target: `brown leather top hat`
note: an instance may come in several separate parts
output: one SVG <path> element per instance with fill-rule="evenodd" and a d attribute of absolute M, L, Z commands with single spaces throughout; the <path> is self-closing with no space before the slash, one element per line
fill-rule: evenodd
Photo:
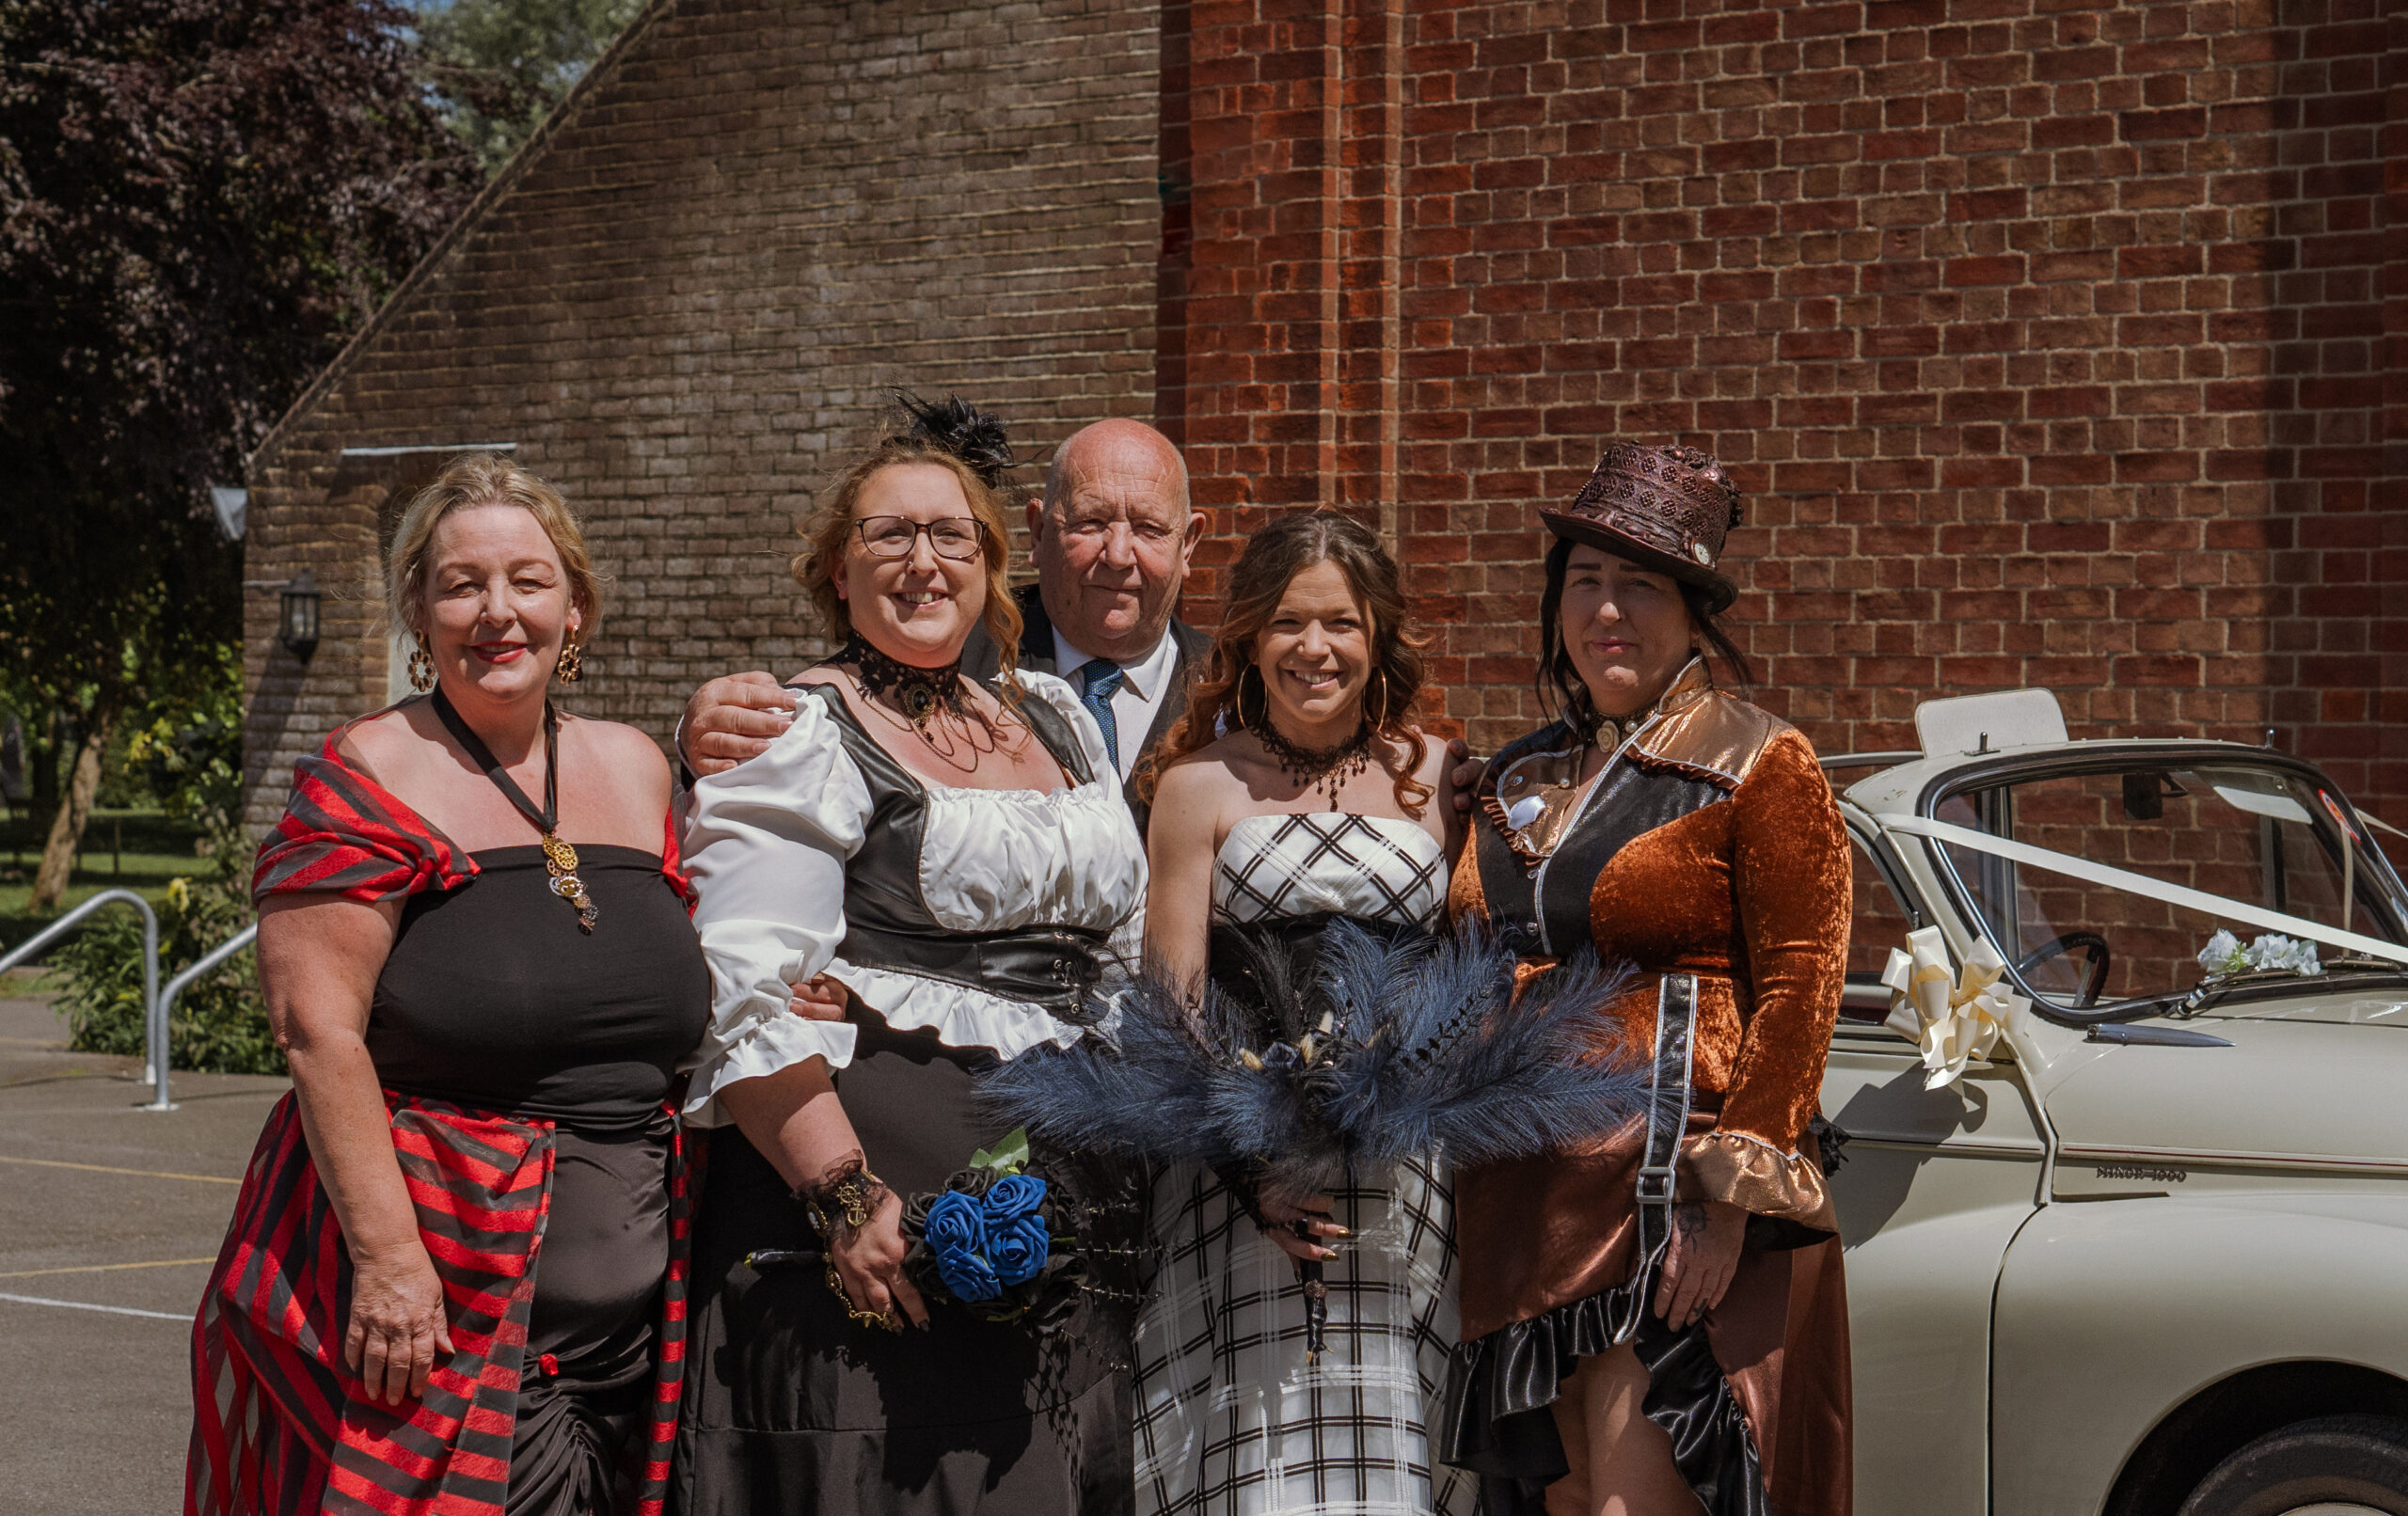
<path fill-rule="evenodd" d="M 1688 447 L 1616 443 L 1608 446 L 1588 482 L 1568 508 L 1541 511 L 1542 519 L 1559 536 L 1592 545 L 1708 590 L 1713 611 L 1726 608 L 1736 596 L 1736 585 L 1717 568 L 1728 531 L 1740 520 L 1740 495 L 1719 463 L 1707 453 Z"/>

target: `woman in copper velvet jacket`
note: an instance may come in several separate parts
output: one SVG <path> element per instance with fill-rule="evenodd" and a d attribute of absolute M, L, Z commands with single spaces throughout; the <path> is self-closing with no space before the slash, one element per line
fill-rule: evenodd
<path fill-rule="evenodd" d="M 1480 782 L 1472 837 L 1453 876 L 1452 914 L 1510 935 L 1531 973 L 1585 947 L 1639 971 L 1615 1017 L 1624 1047 L 1652 1062 L 1661 1096 L 1654 1122 L 1592 1146 L 1458 1176 L 1462 1341 L 1451 1366 L 1441 1444 L 1448 1461 L 1481 1473 L 1492 1515 L 1615 1511 L 1658 1516 L 1845 1516 L 1851 1499 L 1849 1369 L 1841 1258 L 1818 1141 L 1817 1093 L 1844 977 L 1851 873 L 1847 840 L 1810 744 L 1789 725 L 1716 687 L 1703 646 L 1745 668 L 1713 617 L 1736 592 L 1716 565 L 1739 497 L 1713 459 L 1688 449 L 1614 445 L 1569 509 L 1541 513 L 1558 538 L 1546 561 L 1542 676 L 1565 714 L 1501 752 Z"/>

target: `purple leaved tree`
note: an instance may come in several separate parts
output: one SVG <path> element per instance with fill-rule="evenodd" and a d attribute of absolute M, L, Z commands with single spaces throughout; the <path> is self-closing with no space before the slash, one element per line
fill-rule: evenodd
<path fill-rule="evenodd" d="M 213 677 L 240 629 L 240 551 L 217 532 L 205 486 L 240 480 L 241 458 L 464 209 L 480 182 L 471 155 L 442 127 L 414 74 L 409 14 L 381 0 L 9 0 L 0 6 L 0 701 L 27 714 L 29 733 L 52 747 L 32 765 L 55 813 L 31 903 L 48 910 L 63 891 L 113 727 L 132 704 L 183 679 Z"/>

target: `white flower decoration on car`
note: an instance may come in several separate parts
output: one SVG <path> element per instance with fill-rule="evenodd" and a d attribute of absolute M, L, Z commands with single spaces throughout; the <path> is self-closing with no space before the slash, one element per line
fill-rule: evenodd
<path fill-rule="evenodd" d="M 2006 966 L 1987 941 L 1976 941 L 1952 987 L 1947 950 L 1940 927 L 1927 927 L 1909 934 L 1907 951 L 1893 950 L 1881 982 L 1893 991 L 1893 1007 L 1886 1024 L 1919 1044 L 1926 1071 L 1925 1089 L 1936 1089 L 1958 1080 L 1971 1060 L 1988 1058 L 2014 1016 L 2029 1005 L 2027 1000 L 2002 987 Z"/>
<path fill-rule="evenodd" d="M 2314 942 L 2264 933 L 2244 948 L 2228 929 L 2218 929 L 2196 956 L 2201 967 L 2211 978 L 2256 971 L 2284 971 L 2305 975 L 2321 975 L 2323 971 Z"/>

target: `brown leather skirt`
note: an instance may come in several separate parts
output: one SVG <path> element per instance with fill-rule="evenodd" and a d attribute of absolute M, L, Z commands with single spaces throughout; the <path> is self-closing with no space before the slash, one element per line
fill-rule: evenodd
<path fill-rule="evenodd" d="M 1849 1516 L 1852 1494 L 1850 1368 L 1843 1262 L 1837 1237 L 1755 1217 L 1725 1298 L 1695 1327 L 1677 1333 L 1647 1309 L 1654 1271 L 1640 1277 L 1636 1174 L 1643 1133 L 1635 1129 L 1588 1153 L 1462 1173 L 1456 1187 L 1465 1341 L 1455 1350 L 1439 1417 L 1439 1457 L 1481 1476 L 1489 1516 L 1538 1516 L 1546 1486 L 1570 1472 L 1550 1408 L 1579 1359 L 1611 1348 L 1612 1321 L 1641 1318 L 1633 1345 L 1651 1377 L 1643 1411 L 1671 1436 L 1678 1468 L 1712 1516 Z M 1577 1231 L 1581 1295 L 1562 1300 L 1560 1282 L 1532 1278 L 1534 1229 L 1563 1243 Z M 1712 1129 L 1713 1112 L 1692 1112 L 1690 1131 Z M 1820 1158 L 1818 1133 L 1800 1144 L 1808 1158 Z M 1585 1205 L 1564 1208 L 1564 1189 L 1580 1191 Z"/>

